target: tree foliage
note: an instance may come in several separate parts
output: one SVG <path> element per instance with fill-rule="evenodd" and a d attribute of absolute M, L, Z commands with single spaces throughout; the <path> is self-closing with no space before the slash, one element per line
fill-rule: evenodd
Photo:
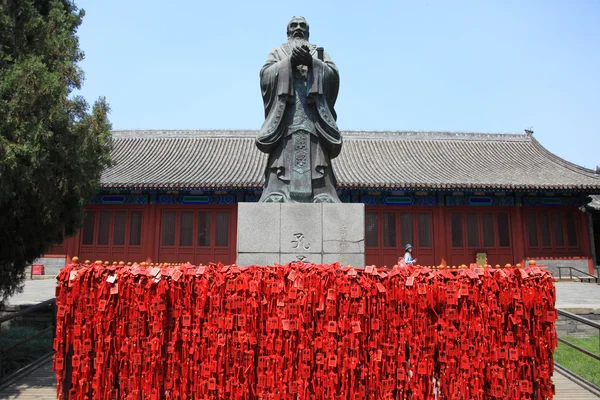
<path fill-rule="evenodd" d="M 107 116 L 109 109 L 104 98 L 99 99 L 91 109 L 83 98 L 72 93 L 76 89 L 80 89 L 84 75 L 77 63 L 84 58 L 76 32 L 85 14 L 70 0 L 0 0 L 0 300 L 14 293 L 23 281 L 26 266 L 42 254 L 52 245 L 75 233 L 83 218 L 83 204 L 93 196 L 97 189 L 102 170 L 109 164 L 110 126 Z"/>

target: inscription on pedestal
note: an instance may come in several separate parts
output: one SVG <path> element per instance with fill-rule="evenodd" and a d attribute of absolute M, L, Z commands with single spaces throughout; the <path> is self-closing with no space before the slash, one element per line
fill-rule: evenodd
<path fill-rule="evenodd" d="M 323 250 L 324 254 L 328 253 L 339 254 L 349 254 L 360 253 L 364 255 L 364 204 L 344 204 L 342 209 L 333 204 L 323 204 Z"/>
<path fill-rule="evenodd" d="M 364 267 L 364 204 L 272 204 L 240 203 L 238 210 L 238 251 L 237 264 L 242 265 L 256 264 L 261 265 L 283 264 L 291 262 L 322 263 L 331 263 L 338 262 L 342 265 L 351 265 L 355 267 Z"/>
<path fill-rule="evenodd" d="M 294 236 L 294 240 L 293 238 L 291 242 L 292 244 L 292 249 L 299 249 L 310 250 L 310 243 L 306 242 L 305 243 L 305 238 L 303 233 L 295 233 Z"/>
<path fill-rule="evenodd" d="M 307 253 L 282 253 L 280 259 L 281 265 L 290 262 L 295 262 L 314 263 L 318 264 L 322 263 L 322 259 L 323 259 L 321 254 Z"/>

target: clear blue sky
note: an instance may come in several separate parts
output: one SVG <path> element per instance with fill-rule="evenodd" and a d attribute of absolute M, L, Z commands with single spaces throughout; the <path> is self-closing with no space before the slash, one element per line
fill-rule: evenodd
<path fill-rule="evenodd" d="M 81 64 L 87 76 L 82 93 L 91 104 L 98 96 L 106 96 L 112 108 L 111 119 L 114 129 L 258 129 L 264 120 L 258 73 L 270 49 L 286 41 L 285 28 L 292 15 L 305 15 L 310 25 L 310 41 L 326 49 L 340 70 L 341 86 L 337 104 L 338 124 L 342 130 L 427 130 L 517 133 L 533 126 L 534 136 L 549 150 L 570 161 L 593 169 L 600 164 L 598 153 L 600 128 L 600 2 L 595 0 L 520 0 L 328 1 L 237 1 L 77 0 L 77 4 L 87 12 L 78 34 L 87 58 Z"/>

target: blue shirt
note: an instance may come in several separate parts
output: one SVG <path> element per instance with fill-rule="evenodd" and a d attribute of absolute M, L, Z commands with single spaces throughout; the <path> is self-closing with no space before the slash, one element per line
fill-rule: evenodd
<path fill-rule="evenodd" d="M 406 253 L 405 251 L 404 260 L 407 265 L 408 264 L 413 265 L 413 259 L 411 253 L 407 251 Z"/>

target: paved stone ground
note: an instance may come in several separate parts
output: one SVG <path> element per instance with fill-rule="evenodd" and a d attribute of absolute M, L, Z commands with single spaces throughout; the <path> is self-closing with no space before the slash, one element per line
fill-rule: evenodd
<path fill-rule="evenodd" d="M 37 369 L 28 374 L 4 389 L 0 390 L 0 399 L 56 399 L 56 378 L 52 368 L 52 360 L 47 361 Z"/>
<path fill-rule="evenodd" d="M 563 281 L 561 282 L 556 282 L 557 295 L 556 308 L 566 309 L 571 312 L 578 314 L 596 313 L 600 313 L 600 285 L 594 283 L 568 282 Z M 584 312 L 579 312 L 583 309 L 587 310 Z"/>
<path fill-rule="evenodd" d="M 55 376 L 52 370 L 52 365 L 50 360 L 42 366 L 5 389 L 0 391 L 0 398 L 5 399 L 56 399 L 56 385 Z M 555 372 L 553 378 L 556 390 L 555 400 L 580 400 L 597 399 L 599 398 L 559 373 Z"/>
<path fill-rule="evenodd" d="M 66 259 L 62 258 L 46 257 L 48 258 L 40 258 L 34 261 L 32 264 L 44 264 L 44 276 L 56 276 L 65 265 Z"/>
<path fill-rule="evenodd" d="M 26 280 L 23 292 L 16 295 L 8 299 L 8 305 L 12 306 L 33 305 L 55 297 L 56 279 L 44 279 L 42 280 Z"/>

